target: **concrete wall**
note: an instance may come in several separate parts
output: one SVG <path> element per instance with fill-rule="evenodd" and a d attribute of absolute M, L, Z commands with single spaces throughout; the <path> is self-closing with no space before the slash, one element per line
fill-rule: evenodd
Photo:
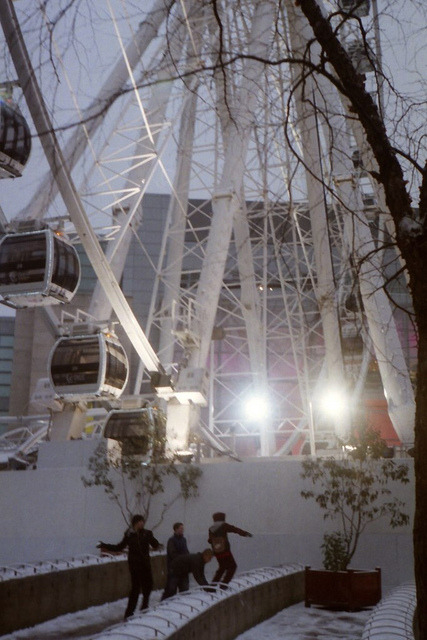
<path fill-rule="evenodd" d="M 123 598 L 129 592 L 129 574 L 126 560 L 117 561 L 58 571 L 46 574 L 0 582 L 0 600 L 1 604 L 0 635 L 6 634 L 22 628 L 30 627 L 58 616 Z M 218 637 L 218 631 L 223 640 L 231 640 L 253 626 L 265 620 L 284 608 L 301 601 L 304 597 L 304 572 L 300 570 L 259 583 L 213 603 L 209 608 L 185 623 L 170 636 L 171 640 L 210 640 Z M 157 556 L 152 559 L 154 589 L 164 588 L 166 567 L 165 556 Z"/>
<path fill-rule="evenodd" d="M 215 604 L 175 632 L 168 635 L 168 640 L 219 640 L 232 640 L 247 630 L 267 619 L 283 609 L 302 600 L 304 596 L 304 576 L 302 571 L 293 574 L 275 579 L 242 591 Z"/>
<path fill-rule="evenodd" d="M 33 626 L 67 613 L 72 613 L 93 606 L 100 605 L 123 598 L 128 595 L 130 587 L 129 571 L 126 560 L 116 561 L 69 569 L 0 582 L 0 601 L 1 605 L 0 628 L 0 636 L 18 629 Z M 153 574 L 154 589 L 164 588 L 166 568 L 165 556 L 157 555 L 151 559 Z"/>
<path fill-rule="evenodd" d="M 165 494 L 160 495 L 151 509 L 147 526 L 155 529 L 155 535 L 164 544 L 171 534 L 173 521 L 184 521 L 190 551 L 199 551 L 207 546 L 207 533 L 213 511 L 226 511 L 228 521 L 253 533 L 253 539 L 230 535 L 232 548 L 240 570 L 296 562 L 316 568 L 321 566 L 320 544 L 324 533 L 332 525 L 324 521 L 321 512 L 313 501 L 302 500 L 301 461 L 293 458 L 257 458 L 239 463 L 232 461 L 207 461 L 202 464 L 203 475 L 199 482 L 199 497 L 185 502 L 181 500 L 174 502 L 161 521 L 163 505 L 173 500 L 177 489 L 173 479 L 169 479 Z M 97 541 L 118 542 L 123 534 L 125 523 L 118 508 L 106 498 L 102 488 L 84 488 L 80 476 L 87 474 L 86 465 L 93 443 L 82 441 L 61 443 L 47 443 L 40 454 L 40 466 L 37 470 L 0 472 L 0 565 L 68 557 L 95 552 Z M 383 519 L 371 525 L 363 535 L 352 566 L 356 568 L 382 567 L 383 593 L 402 582 L 413 579 L 412 535 L 411 525 L 393 531 Z M 405 502 L 412 521 L 414 487 L 412 482 L 405 486 L 398 486 L 399 495 Z M 211 562 L 207 573 L 212 575 L 216 566 Z"/>

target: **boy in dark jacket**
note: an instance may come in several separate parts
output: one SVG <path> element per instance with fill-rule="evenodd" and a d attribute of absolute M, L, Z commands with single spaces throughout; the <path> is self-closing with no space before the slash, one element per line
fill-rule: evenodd
<path fill-rule="evenodd" d="M 166 595 L 171 591 L 169 584 L 171 577 L 171 565 L 173 560 L 180 555 L 189 555 L 186 539 L 184 536 L 184 525 L 180 522 L 176 522 L 173 526 L 174 535 L 169 538 L 167 545 L 167 578 L 165 590 L 162 596 L 162 600 L 170 596 Z M 187 591 L 189 587 L 188 573 L 182 577 L 177 586 L 179 592 Z"/>
<path fill-rule="evenodd" d="M 212 546 L 213 552 L 218 562 L 218 568 L 213 578 L 213 582 L 222 582 L 228 584 L 232 578 L 237 568 L 237 565 L 231 551 L 227 533 L 235 533 L 241 536 L 248 537 L 252 537 L 252 534 L 246 531 L 225 522 L 225 513 L 221 512 L 213 513 L 214 524 L 209 529 L 209 536 L 208 541 Z M 224 578 L 221 579 L 224 574 Z"/>
<path fill-rule="evenodd" d="M 150 547 L 155 550 L 157 550 L 163 547 L 153 535 L 152 531 L 145 529 L 145 521 L 143 515 L 134 515 L 131 522 L 131 528 L 125 532 L 124 536 L 120 543 L 116 544 L 110 544 L 100 541 L 97 547 L 103 550 L 118 552 L 128 548 L 128 562 L 131 579 L 131 589 L 125 615 L 125 619 L 133 614 L 138 600 L 139 592 L 142 591 L 143 598 L 141 610 L 148 608 L 149 602 L 149 597 L 152 590 L 153 584 L 151 565 L 149 554 Z"/>
<path fill-rule="evenodd" d="M 170 573 L 167 585 L 162 599 L 168 598 L 176 594 L 178 586 L 185 579 L 188 585 L 189 574 L 191 573 L 198 584 L 203 586 L 208 585 L 204 572 L 204 565 L 212 560 L 213 553 L 210 549 L 206 549 L 202 552 L 196 553 L 182 554 L 175 557 L 172 561 L 170 567 Z"/>

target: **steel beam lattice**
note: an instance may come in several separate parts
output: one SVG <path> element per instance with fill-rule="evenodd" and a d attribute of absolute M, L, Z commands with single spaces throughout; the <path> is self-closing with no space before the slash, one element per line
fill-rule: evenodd
<path fill-rule="evenodd" d="M 177 394 L 169 403 L 179 405 L 180 384 L 186 376 L 202 372 L 198 385 L 209 375 L 207 407 L 195 406 L 191 399 L 177 439 L 185 447 L 200 423 L 239 455 L 270 455 L 308 450 L 314 453 L 320 441 L 330 446 L 336 434 L 347 438 L 356 409 L 363 405 L 368 370 L 376 361 L 389 404 L 390 416 L 401 443 L 412 443 L 413 396 L 408 355 L 401 347 L 395 312 L 381 289 L 390 275 L 390 261 L 379 246 L 388 226 L 382 195 L 354 159 L 357 150 L 368 167 L 370 161 L 360 129 L 348 125 L 346 107 L 335 92 L 309 74 L 302 61 L 310 48 L 311 65 L 319 58 L 302 15 L 292 1 L 279 5 L 271 0 L 227 2 L 213 6 L 195 2 L 149 2 L 141 20 L 127 3 L 109 0 L 107 20 L 112 47 L 119 59 L 90 97 L 89 106 L 79 108 L 87 89 L 69 79 L 78 127 L 64 147 L 63 166 L 80 186 L 67 210 L 99 278 L 87 312 L 101 322 L 110 319 L 113 307 L 125 331 L 136 334 L 147 347 L 132 375 L 131 392 L 149 394 L 147 372 L 165 369 L 174 378 Z M 138 310 L 138 327 L 125 328 L 130 322 L 115 283 L 126 278 L 130 251 L 140 256 L 145 281 L 151 281 L 151 291 Z M 338 387 L 353 399 L 341 418 L 327 419 L 320 414 L 316 400 L 330 386 Z M 153 241 L 145 195 L 151 193 L 167 193 L 169 203 Z M 43 180 L 36 201 L 37 215 L 48 218 L 58 209 L 56 190 L 45 187 L 52 175 Z M 258 395 L 270 404 L 259 419 L 243 413 L 244 402 Z M 68 74 L 70 63 L 57 46 L 58 73 Z M 108 245 L 103 256 L 96 247 L 100 238 Z M 375 207 L 367 203 L 366 190 L 375 194 Z M 24 206 L 17 218 L 34 215 Z M 61 191 L 61 171 L 52 171 Z M 365 256 L 379 254 L 368 264 Z"/>

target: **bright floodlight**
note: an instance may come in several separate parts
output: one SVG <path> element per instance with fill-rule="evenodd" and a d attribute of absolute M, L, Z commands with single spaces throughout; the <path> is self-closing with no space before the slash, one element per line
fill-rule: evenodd
<path fill-rule="evenodd" d="M 254 421 L 258 421 L 266 417 L 269 413 L 269 404 L 267 398 L 263 396 L 253 396 L 246 401 L 244 408 L 247 419 Z"/>
<path fill-rule="evenodd" d="M 329 389 L 323 393 L 319 403 L 321 411 L 326 415 L 333 416 L 337 417 L 342 415 L 345 411 L 347 407 L 347 399 L 345 394 L 342 390 L 336 389 Z"/>

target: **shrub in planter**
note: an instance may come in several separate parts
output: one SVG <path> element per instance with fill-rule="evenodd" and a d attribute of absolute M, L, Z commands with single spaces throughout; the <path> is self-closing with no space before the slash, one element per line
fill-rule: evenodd
<path fill-rule="evenodd" d="M 363 429 L 353 436 L 343 448 L 347 453 L 338 459 L 331 457 L 327 458 L 309 459 L 303 462 L 302 478 L 311 482 L 313 487 L 300 493 L 306 499 L 314 499 L 323 512 L 323 518 L 340 522 L 340 529 L 325 534 L 322 547 L 324 569 L 335 571 L 343 571 L 347 569 L 356 551 L 360 537 L 370 523 L 384 517 L 388 518 L 391 528 L 407 525 L 410 516 L 403 512 L 404 503 L 392 494 L 390 486 L 394 483 L 405 483 L 409 482 L 407 465 L 383 458 L 386 445 L 377 432 L 370 429 Z"/>
<path fill-rule="evenodd" d="M 321 546 L 323 558 L 323 565 L 326 570 L 336 571 L 345 570 L 349 563 L 348 559 L 347 544 L 344 534 L 338 531 L 325 534 L 323 538 L 323 542 Z"/>

